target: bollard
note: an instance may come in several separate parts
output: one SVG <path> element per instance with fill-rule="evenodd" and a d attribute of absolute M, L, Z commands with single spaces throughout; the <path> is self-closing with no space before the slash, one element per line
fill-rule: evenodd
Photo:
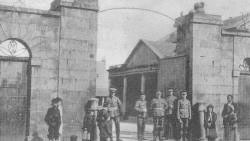
<path fill-rule="evenodd" d="M 71 137 L 70 135 L 70 141 L 77 141 L 77 136 L 76 135 L 72 135 Z"/>
<path fill-rule="evenodd" d="M 204 117 L 205 107 L 203 103 L 199 103 L 198 111 L 199 113 L 199 117 L 200 131 L 200 136 L 199 141 L 207 141 L 206 136 L 206 132 L 204 126 Z"/>

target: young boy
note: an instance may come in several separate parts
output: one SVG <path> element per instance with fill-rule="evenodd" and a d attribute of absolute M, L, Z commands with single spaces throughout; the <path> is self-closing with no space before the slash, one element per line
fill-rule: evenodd
<path fill-rule="evenodd" d="M 96 129 L 96 122 L 97 114 L 97 110 L 95 106 L 95 102 L 98 100 L 94 98 L 91 98 L 87 103 L 85 106 L 85 110 L 86 112 L 84 117 L 83 126 L 83 130 L 84 134 L 86 134 L 85 138 L 84 136 L 84 141 L 95 141 L 97 140 Z"/>
<path fill-rule="evenodd" d="M 45 121 L 47 124 L 49 128 L 48 129 L 48 133 L 49 131 L 48 137 L 49 141 L 58 141 L 59 137 L 59 130 L 61 123 L 61 117 L 60 112 L 58 108 L 58 101 L 59 103 L 58 98 L 57 100 L 56 98 L 52 100 L 52 107 L 48 109 L 47 113 L 45 117 Z"/>
<path fill-rule="evenodd" d="M 98 114 L 97 119 L 98 125 L 100 132 L 100 141 L 110 141 L 114 140 L 112 138 L 112 120 L 111 122 L 110 117 L 108 111 L 105 109 L 103 109 L 99 111 Z"/>

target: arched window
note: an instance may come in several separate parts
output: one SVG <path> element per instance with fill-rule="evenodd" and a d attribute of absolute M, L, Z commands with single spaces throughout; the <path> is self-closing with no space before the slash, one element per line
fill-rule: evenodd
<path fill-rule="evenodd" d="M 22 43 L 17 40 L 13 39 L 9 39 L 5 41 L 0 44 L 0 56 L 13 57 L 28 57 L 29 59 L 30 55 L 30 54 L 28 50 L 23 43 Z"/>

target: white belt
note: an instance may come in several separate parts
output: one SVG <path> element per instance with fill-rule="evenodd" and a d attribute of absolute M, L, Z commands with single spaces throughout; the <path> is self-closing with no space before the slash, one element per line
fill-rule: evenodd
<path fill-rule="evenodd" d="M 118 108 L 116 107 L 109 107 L 111 108 L 107 108 L 112 111 L 114 110 L 118 110 Z"/>

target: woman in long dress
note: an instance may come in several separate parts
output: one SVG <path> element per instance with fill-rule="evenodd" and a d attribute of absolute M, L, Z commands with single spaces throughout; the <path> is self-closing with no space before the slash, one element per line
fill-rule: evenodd
<path fill-rule="evenodd" d="M 237 125 L 237 106 L 234 102 L 233 104 L 233 97 L 232 95 L 228 95 L 227 98 L 227 102 L 224 106 L 222 113 L 224 129 L 224 140 L 227 141 L 234 141 L 238 140 Z"/>

